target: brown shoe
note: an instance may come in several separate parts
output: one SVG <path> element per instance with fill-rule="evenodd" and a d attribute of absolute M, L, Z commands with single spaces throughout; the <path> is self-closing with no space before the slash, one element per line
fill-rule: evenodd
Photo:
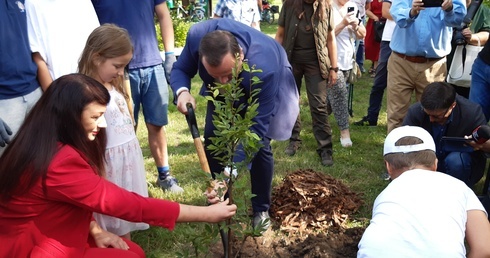
<path fill-rule="evenodd" d="M 299 148 L 301 144 L 301 142 L 299 141 L 290 141 L 288 146 L 287 146 L 285 150 L 285 154 L 291 156 L 295 155 L 296 152 Z"/>

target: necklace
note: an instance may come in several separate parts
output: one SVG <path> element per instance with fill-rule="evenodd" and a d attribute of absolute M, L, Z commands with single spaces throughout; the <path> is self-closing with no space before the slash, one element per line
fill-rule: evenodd
<path fill-rule="evenodd" d="M 306 26 L 305 24 L 305 29 L 306 31 L 310 31 L 312 29 L 311 22 L 309 18 L 309 14 L 306 13 L 304 7 L 304 2 L 302 6 L 303 7 L 303 11 L 300 15 L 300 20 L 303 15 L 305 18 Z"/>

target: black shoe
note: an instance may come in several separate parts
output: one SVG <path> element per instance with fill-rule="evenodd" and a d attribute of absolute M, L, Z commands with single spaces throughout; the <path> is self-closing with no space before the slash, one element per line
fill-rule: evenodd
<path fill-rule="evenodd" d="M 299 148 L 301 144 L 301 142 L 299 141 L 290 141 L 288 146 L 286 147 L 285 152 L 287 155 L 291 156 L 295 155 L 295 154 Z"/>
<path fill-rule="evenodd" d="M 262 212 L 254 212 L 253 218 L 252 221 L 252 227 L 255 229 L 259 228 L 261 229 L 261 233 L 265 232 L 270 226 L 270 217 L 268 211 L 264 211 Z"/>
<path fill-rule="evenodd" d="M 321 152 L 320 155 L 322 165 L 327 166 L 332 166 L 334 164 L 333 161 L 332 153 L 329 151 L 325 150 Z"/>
<path fill-rule="evenodd" d="M 373 122 L 369 121 L 367 116 L 364 116 L 361 120 L 353 123 L 353 125 L 360 126 L 377 126 L 377 122 Z"/>

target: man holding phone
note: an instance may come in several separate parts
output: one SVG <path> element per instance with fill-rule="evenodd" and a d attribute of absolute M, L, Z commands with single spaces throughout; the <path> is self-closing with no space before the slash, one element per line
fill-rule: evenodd
<path fill-rule="evenodd" d="M 420 126 L 429 132 L 432 136 L 436 145 L 436 155 L 438 160 L 437 169 L 439 172 L 443 172 L 461 180 L 471 187 L 481 179 L 486 162 L 486 158 L 482 151 L 474 151 L 468 144 L 466 147 L 464 142 L 453 140 L 449 138 L 463 139 L 467 135 L 471 135 L 474 130 L 480 126 L 486 124 L 485 117 L 480 106 L 456 94 L 454 87 L 445 82 L 434 82 L 427 86 L 421 96 L 420 102 L 413 104 L 409 109 L 402 125 Z M 448 136 L 449 140 L 445 140 Z"/>
<path fill-rule="evenodd" d="M 414 92 L 418 101 L 424 89 L 428 84 L 438 81 L 444 81 L 447 74 L 446 57 L 451 51 L 452 28 L 460 25 L 466 13 L 466 8 L 463 0 L 445 0 L 437 7 L 427 7 L 424 2 L 429 0 L 401 0 L 393 2 L 390 13 L 397 25 L 394 29 L 390 46 L 393 52 L 388 61 L 387 108 L 387 116 L 388 132 L 401 125 L 411 101 L 412 92 Z"/>

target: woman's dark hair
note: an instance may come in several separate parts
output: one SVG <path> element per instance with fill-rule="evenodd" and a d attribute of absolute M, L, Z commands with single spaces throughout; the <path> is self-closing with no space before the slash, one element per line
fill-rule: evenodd
<path fill-rule="evenodd" d="M 240 53 L 240 47 L 237 40 L 234 35 L 227 31 L 220 30 L 216 30 L 208 33 L 201 39 L 199 47 L 199 52 L 201 61 L 205 56 L 207 62 L 210 66 L 215 67 L 219 66 L 226 55 L 230 53 L 234 56 Z"/>
<path fill-rule="evenodd" d="M 0 197 L 1 201 L 7 201 L 13 196 L 27 191 L 42 178 L 45 192 L 45 179 L 48 167 L 59 148 L 59 144 L 72 146 L 80 152 L 99 175 L 104 175 L 104 153 L 107 139 L 104 128 L 102 127 L 94 141 L 90 141 L 81 121 L 82 113 L 88 104 L 93 102 L 105 105 L 109 104 L 110 96 L 106 88 L 94 79 L 81 74 L 69 74 L 61 77 L 54 81 L 34 106 L 16 135 L 0 158 Z"/>
<path fill-rule="evenodd" d="M 420 102 L 423 108 L 427 110 L 435 110 L 446 109 L 450 108 L 455 101 L 456 97 L 456 92 L 453 86 L 447 83 L 443 82 L 434 82 L 427 85 L 422 94 Z"/>

